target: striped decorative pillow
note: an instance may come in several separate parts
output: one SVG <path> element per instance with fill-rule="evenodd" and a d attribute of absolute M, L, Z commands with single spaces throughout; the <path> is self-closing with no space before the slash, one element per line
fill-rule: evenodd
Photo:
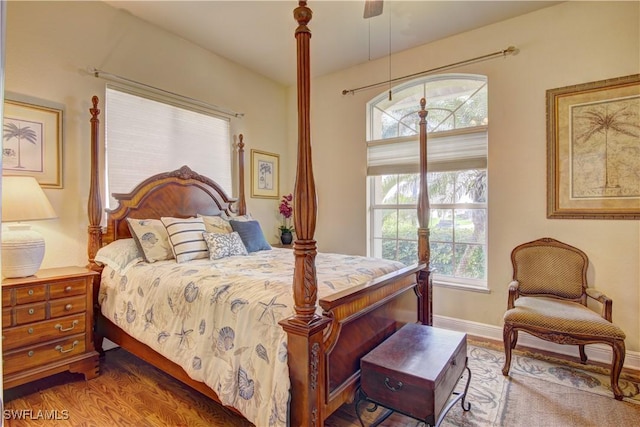
<path fill-rule="evenodd" d="M 202 218 L 184 218 L 162 217 L 161 220 L 167 231 L 170 243 L 177 262 L 180 263 L 201 258 L 208 258 L 208 249 L 202 233 L 206 231 L 205 225 Z"/>

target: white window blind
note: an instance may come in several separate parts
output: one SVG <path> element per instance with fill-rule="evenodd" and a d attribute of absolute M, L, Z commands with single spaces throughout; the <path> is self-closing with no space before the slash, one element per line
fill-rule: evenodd
<path fill-rule="evenodd" d="M 169 101 L 153 99 L 144 95 L 130 93 L 121 89 L 108 86 L 106 92 L 105 132 L 106 158 L 106 184 L 107 194 L 118 193 L 128 193 L 143 180 L 155 174 L 171 171 L 186 165 L 194 171 L 212 179 L 217 183 L 230 195 L 232 190 L 232 163 L 229 119 L 218 116 L 199 107 L 192 108 Z M 106 201 L 109 208 L 115 207 L 115 202 L 110 196 Z"/>
<path fill-rule="evenodd" d="M 487 132 L 486 128 L 480 131 L 470 132 L 462 132 L 458 131 L 430 133 L 427 138 L 428 170 L 432 172 L 451 171 L 469 169 L 483 169 L 487 167 Z M 419 140 L 414 136 L 394 138 L 368 142 L 368 176 L 415 173 L 419 173 Z"/>

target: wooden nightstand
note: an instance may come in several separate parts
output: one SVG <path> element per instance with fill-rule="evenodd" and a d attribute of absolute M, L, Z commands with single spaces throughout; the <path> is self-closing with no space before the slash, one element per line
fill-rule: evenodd
<path fill-rule="evenodd" d="M 94 277 L 97 273 L 81 267 L 65 267 L 39 270 L 36 275 L 24 278 L 2 280 L 2 330 L 3 376 L 4 388 L 7 389 L 63 371 L 83 373 L 87 380 L 96 377 L 99 372 L 98 354 L 95 350 L 93 340 L 93 317 L 92 286 Z"/>

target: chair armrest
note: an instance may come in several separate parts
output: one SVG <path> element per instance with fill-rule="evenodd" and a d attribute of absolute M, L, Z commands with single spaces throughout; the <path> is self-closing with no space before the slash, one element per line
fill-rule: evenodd
<path fill-rule="evenodd" d="M 508 305 L 507 309 L 511 309 L 514 308 L 514 304 L 515 300 L 519 297 L 519 282 L 517 281 L 513 281 L 509 284 L 508 293 Z"/>
<path fill-rule="evenodd" d="M 601 303 L 602 305 L 602 311 L 601 316 L 605 319 L 610 322 L 612 321 L 612 300 L 602 293 L 594 289 L 590 288 L 586 288 L 586 292 L 587 296 Z"/>

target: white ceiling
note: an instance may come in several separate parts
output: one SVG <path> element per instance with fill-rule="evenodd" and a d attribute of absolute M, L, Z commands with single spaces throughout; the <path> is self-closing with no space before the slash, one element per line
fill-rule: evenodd
<path fill-rule="evenodd" d="M 559 3 L 559 1 L 432 1 L 428 0 L 416 1 L 385 0 L 383 14 L 369 19 L 363 19 L 364 0 L 310 0 L 307 5 L 313 10 L 313 18 L 309 25 L 312 33 L 311 44 L 311 67 L 313 76 L 319 76 L 430 42 Z M 205 1 L 163 1 L 153 0 L 139 1 L 105 0 L 108 4 L 121 9 L 278 82 L 288 85 L 296 84 L 296 51 L 294 33 L 298 23 L 293 19 L 293 10 L 299 2 L 290 0 L 232 1 L 213 0 Z"/>

